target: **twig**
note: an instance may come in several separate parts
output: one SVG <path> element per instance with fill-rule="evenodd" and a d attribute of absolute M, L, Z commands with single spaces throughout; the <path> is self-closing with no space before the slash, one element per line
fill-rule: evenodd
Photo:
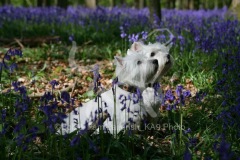
<path fill-rule="evenodd" d="M 20 49 L 24 49 L 24 45 L 21 43 L 19 39 L 15 38 L 14 37 L 14 41 L 22 48 Z"/>
<path fill-rule="evenodd" d="M 70 96 L 71 98 L 72 96 L 77 83 L 78 78 L 75 78 L 75 79 L 72 90 Z"/>
<path fill-rule="evenodd" d="M 64 88 L 59 91 L 54 91 L 54 93 L 56 93 L 61 92 L 59 93 L 66 91 L 73 90 L 73 89 L 75 86 L 75 84 L 71 85 L 67 86 L 69 87 Z M 42 93 L 33 93 L 29 95 L 27 95 L 31 98 L 38 98 L 42 97 L 45 93 L 46 92 Z"/>

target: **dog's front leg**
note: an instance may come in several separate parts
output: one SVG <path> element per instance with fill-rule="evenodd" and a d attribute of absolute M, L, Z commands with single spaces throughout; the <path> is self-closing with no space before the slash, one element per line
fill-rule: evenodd
<path fill-rule="evenodd" d="M 152 88 L 149 87 L 145 89 L 142 94 L 143 99 L 143 103 L 146 111 L 148 115 L 152 118 L 156 118 L 158 116 L 159 110 L 159 105 L 161 104 L 161 100 L 160 96 L 156 95 L 158 96 L 155 95 L 155 90 Z"/>

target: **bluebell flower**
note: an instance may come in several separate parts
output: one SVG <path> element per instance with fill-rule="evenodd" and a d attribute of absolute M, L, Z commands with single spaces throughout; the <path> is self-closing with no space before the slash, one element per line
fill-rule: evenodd
<path fill-rule="evenodd" d="M 119 96 L 119 100 L 123 99 L 122 98 L 122 97 L 126 97 L 122 94 Z"/>
<path fill-rule="evenodd" d="M 62 93 L 61 91 L 61 98 L 65 101 L 69 103 L 70 103 L 70 95 L 67 91 L 63 91 Z"/>
<path fill-rule="evenodd" d="M 8 50 L 7 53 L 8 55 L 13 56 L 17 55 L 18 56 L 22 57 L 22 51 L 20 49 L 12 48 Z"/>
<path fill-rule="evenodd" d="M 75 146 L 79 144 L 80 140 L 80 135 L 76 134 L 78 135 L 74 136 L 75 137 L 71 140 L 70 145 L 71 146 Z"/>
<path fill-rule="evenodd" d="M 148 37 L 148 32 L 142 31 L 141 33 L 143 41 L 144 39 L 145 41 Z"/>
<path fill-rule="evenodd" d="M 183 86 L 182 85 L 178 85 L 176 89 L 176 93 L 179 98 L 182 94 L 183 88 Z"/>
<path fill-rule="evenodd" d="M 17 64 L 16 63 L 12 63 L 12 64 L 8 66 L 8 69 L 10 73 L 14 73 L 12 72 L 17 68 Z"/>
<path fill-rule="evenodd" d="M 74 37 L 75 36 L 71 35 L 70 34 L 69 39 L 70 42 L 74 41 Z"/>
<path fill-rule="evenodd" d="M 31 128 L 30 128 L 28 132 L 31 133 L 35 133 L 39 131 L 39 128 L 35 126 Z"/>
<path fill-rule="evenodd" d="M 24 134 L 19 134 L 16 138 L 15 140 L 18 146 L 21 146 L 24 142 L 25 137 Z"/>
<path fill-rule="evenodd" d="M 50 81 L 50 83 L 52 87 L 52 89 L 55 89 L 55 85 L 56 86 L 60 84 L 55 80 L 51 80 L 53 81 Z"/>
<path fill-rule="evenodd" d="M 172 101 L 174 101 L 175 97 L 172 93 L 172 90 L 167 90 L 165 96 L 165 100 Z"/>
<path fill-rule="evenodd" d="M 184 133 L 187 134 L 191 132 L 191 129 L 189 128 L 186 130 L 184 130 Z"/>
<path fill-rule="evenodd" d="M 139 37 L 139 34 L 134 35 L 136 34 L 132 34 L 128 36 L 129 40 L 129 42 L 133 43 L 134 42 L 138 41 Z"/>
<path fill-rule="evenodd" d="M 128 35 L 126 33 L 122 32 L 121 31 L 121 35 L 120 33 L 121 38 L 124 38 Z"/>
<path fill-rule="evenodd" d="M 191 96 L 191 92 L 188 90 L 186 91 L 183 92 L 184 99 L 186 97 L 190 97 Z"/>
<path fill-rule="evenodd" d="M 14 128 L 13 132 L 16 133 L 20 132 L 22 128 L 26 123 L 26 120 L 23 118 L 22 117 Z"/>
<path fill-rule="evenodd" d="M 20 82 L 16 81 L 13 81 L 12 84 L 13 87 L 15 92 L 17 92 L 19 90 Z"/>
<path fill-rule="evenodd" d="M 98 153 L 99 151 L 97 147 L 93 142 L 93 141 L 88 138 L 88 140 L 87 138 L 90 149 L 93 149 L 95 153 Z"/>
<path fill-rule="evenodd" d="M 11 57 L 18 56 L 22 57 L 20 56 L 22 56 L 22 51 L 17 49 L 9 49 L 5 54 L 2 61 L 0 67 L 2 71 L 3 68 L 7 70 L 11 73 L 17 68 L 17 67 L 16 63 L 12 62 L 14 63 L 8 64 L 8 62 L 6 62 L 11 60 Z"/>
<path fill-rule="evenodd" d="M 40 99 L 40 101 L 44 102 L 43 101 L 47 102 L 53 100 L 54 96 L 49 92 L 45 92 L 44 94 Z"/>
<path fill-rule="evenodd" d="M 112 87 L 118 84 L 118 77 L 117 77 L 113 79 L 112 83 Z"/>
<path fill-rule="evenodd" d="M 171 109 L 172 111 L 172 108 L 170 104 L 168 104 L 166 110 L 170 111 Z"/>
<path fill-rule="evenodd" d="M 123 104 L 123 108 L 122 106 L 121 111 L 125 110 L 126 108 L 126 104 Z"/>
<path fill-rule="evenodd" d="M 188 147 L 186 147 L 183 158 L 185 160 L 192 160 L 192 155 L 189 150 Z"/>
<path fill-rule="evenodd" d="M 1 108 L 1 121 L 4 122 L 5 122 L 7 113 L 7 111 L 4 107 L 2 110 Z"/>
<path fill-rule="evenodd" d="M 220 146 L 216 147 L 216 151 L 218 152 L 219 156 L 220 159 L 223 160 L 228 160 L 234 158 L 234 152 L 231 151 L 231 145 L 228 143 L 223 139 L 219 145 Z"/>

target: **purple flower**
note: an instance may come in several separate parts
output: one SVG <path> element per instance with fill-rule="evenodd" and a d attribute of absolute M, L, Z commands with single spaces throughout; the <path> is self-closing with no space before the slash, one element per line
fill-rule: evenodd
<path fill-rule="evenodd" d="M 113 79 L 112 84 L 112 88 L 113 86 L 118 84 L 118 77 L 117 77 Z"/>
<path fill-rule="evenodd" d="M 179 98 L 182 94 L 183 86 L 182 85 L 178 85 L 176 89 L 176 93 Z"/>
<path fill-rule="evenodd" d="M 71 146 L 75 146 L 79 144 L 80 140 L 80 135 L 76 134 L 78 135 L 74 136 L 75 137 L 71 140 L 70 145 Z"/>
<path fill-rule="evenodd" d="M 132 34 L 128 36 L 129 40 L 129 42 L 133 43 L 134 42 L 138 41 L 139 37 L 139 34 L 134 35 L 136 34 Z"/>
<path fill-rule="evenodd" d="M 172 111 L 172 108 L 170 104 L 168 104 L 166 110 L 170 111 L 171 109 Z"/>
<path fill-rule="evenodd" d="M 128 35 L 126 33 L 122 32 L 121 31 L 121 35 L 120 33 L 121 38 L 124 38 Z"/>
<path fill-rule="evenodd" d="M 126 103 L 124 103 L 122 109 L 121 107 L 121 111 L 125 110 L 126 108 Z"/>
<path fill-rule="evenodd" d="M 189 128 L 183 132 L 186 134 L 187 134 L 191 132 L 191 129 Z"/>
<path fill-rule="evenodd" d="M 231 145 L 228 143 L 223 139 L 219 145 L 216 149 L 217 153 L 218 151 L 219 157 L 220 158 L 222 159 L 220 160 L 228 160 L 234 158 L 234 152 L 231 151 Z"/>
<path fill-rule="evenodd" d="M 0 66 L 1 71 L 4 67 L 7 71 L 8 70 L 11 74 L 17 67 L 16 63 L 12 62 L 14 63 L 9 64 L 6 62 L 11 60 L 11 57 L 18 56 L 22 57 L 20 56 L 22 56 L 22 51 L 17 49 L 9 49 L 5 54 Z"/>
<path fill-rule="evenodd" d="M 191 92 L 188 90 L 186 91 L 183 92 L 184 99 L 186 97 L 190 97 L 191 96 Z"/>
<path fill-rule="evenodd" d="M 53 81 L 50 81 L 50 83 L 52 87 L 52 89 L 55 89 L 55 85 L 56 86 L 60 84 L 55 80 L 51 80 Z"/>
<path fill-rule="evenodd" d="M 175 97 L 172 93 L 172 90 L 167 90 L 166 94 L 165 95 L 165 100 L 172 101 L 174 101 Z"/>
<path fill-rule="evenodd" d="M 63 91 L 62 93 L 61 91 L 61 98 L 68 103 L 70 103 L 70 95 L 67 91 Z"/>
<path fill-rule="evenodd" d="M 7 110 L 6 109 L 2 109 L 1 112 L 1 118 L 2 122 L 5 122 Z"/>
<path fill-rule="evenodd" d="M 70 42 L 74 41 L 74 37 L 75 36 L 71 35 L 70 34 L 69 39 Z"/>
<path fill-rule="evenodd" d="M 185 160 L 191 160 L 192 158 L 192 156 L 188 148 L 189 147 L 186 147 L 183 158 Z"/>

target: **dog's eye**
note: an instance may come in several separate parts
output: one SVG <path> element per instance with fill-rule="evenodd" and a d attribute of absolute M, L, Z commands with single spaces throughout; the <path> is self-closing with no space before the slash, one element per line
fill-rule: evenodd
<path fill-rule="evenodd" d="M 151 52 L 150 56 L 152 57 L 155 56 L 155 52 Z"/>
<path fill-rule="evenodd" d="M 142 62 L 141 61 L 137 61 L 137 65 L 140 65 Z"/>

